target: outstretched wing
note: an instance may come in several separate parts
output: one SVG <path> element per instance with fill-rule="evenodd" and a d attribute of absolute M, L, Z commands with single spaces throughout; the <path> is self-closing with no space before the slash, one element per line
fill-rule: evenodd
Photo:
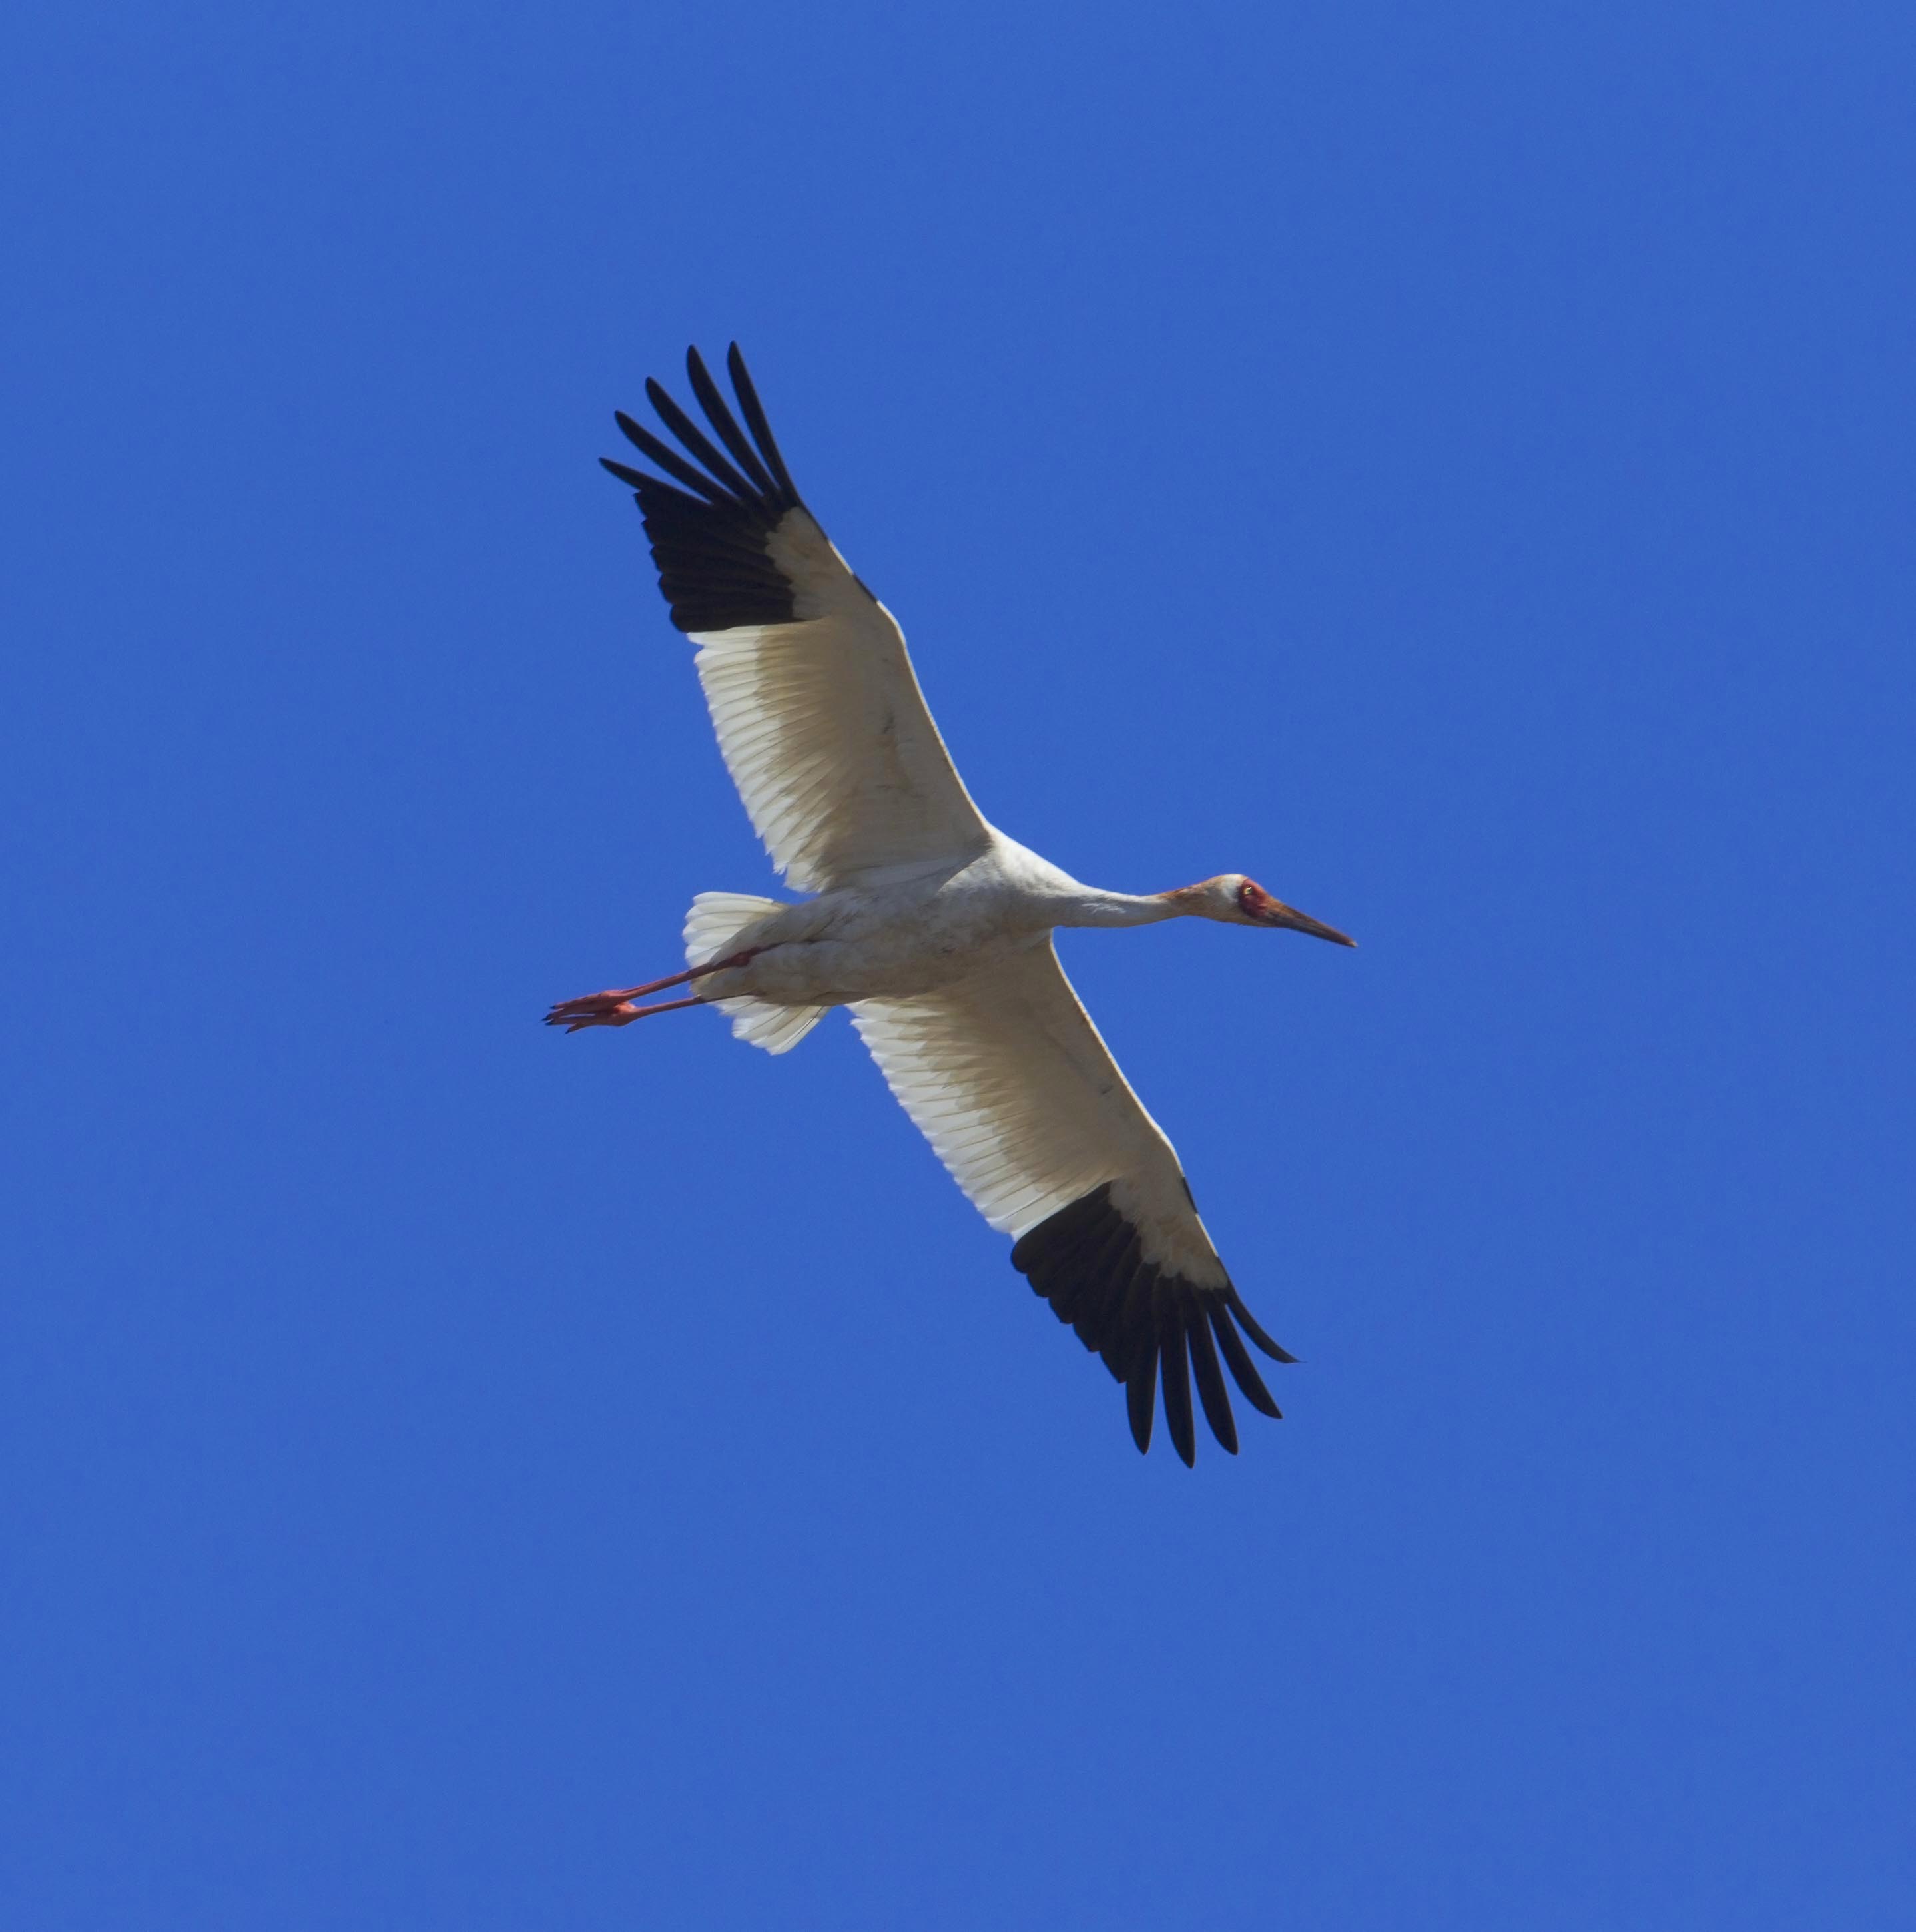
<path fill-rule="evenodd" d="M 1234 1454 L 1237 1437 L 1219 1353 L 1249 1400 L 1266 1414 L 1280 1413 L 1253 1365 L 1238 1328 L 1276 1360 L 1291 1361 L 1247 1313 L 1198 1216 L 1174 1148 L 1131 1089 L 1075 994 L 1048 941 L 990 964 L 944 991 L 913 999 L 856 1002 L 853 1019 L 893 1092 L 973 1202 L 994 1226 L 1015 1237 L 1012 1262 L 1127 1389 L 1130 1424 L 1141 1451 L 1149 1447 L 1160 1368 L 1168 1427 L 1185 1462 L 1195 1458 L 1190 1372 L 1214 1436 Z"/>
<path fill-rule="evenodd" d="M 985 850 L 989 831 L 963 785 L 925 705 L 897 622 L 851 572 L 796 494 L 735 344 L 727 364 L 747 437 L 694 349 L 687 353 L 688 379 L 723 453 L 655 380 L 646 386 L 653 406 L 685 454 L 620 412 L 620 430 L 673 483 L 605 458 L 604 467 L 634 489 L 673 623 L 700 646 L 696 662 L 723 755 L 754 824 L 778 869 L 801 890 L 823 890 L 880 868 L 970 860 Z"/>

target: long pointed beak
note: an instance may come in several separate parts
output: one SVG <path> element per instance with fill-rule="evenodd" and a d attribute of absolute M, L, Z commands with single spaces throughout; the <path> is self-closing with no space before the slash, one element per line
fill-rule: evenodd
<path fill-rule="evenodd" d="M 1342 932 L 1279 902 L 1273 902 L 1274 910 L 1267 916 L 1267 923 L 1297 931 L 1343 946 L 1354 948 L 1357 942 Z"/>

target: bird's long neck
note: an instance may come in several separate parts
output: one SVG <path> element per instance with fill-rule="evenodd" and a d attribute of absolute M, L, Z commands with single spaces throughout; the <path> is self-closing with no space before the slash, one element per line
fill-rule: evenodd
<path fill-rule="evenodd" d="M 1070 927 L 1129 927 L 1153 923 L 1179 916 L 1182 909 L 1173 903 L 1170 895 L 1133 896 L 1078 885 L 1063 900 L 1055 924 Z"/>

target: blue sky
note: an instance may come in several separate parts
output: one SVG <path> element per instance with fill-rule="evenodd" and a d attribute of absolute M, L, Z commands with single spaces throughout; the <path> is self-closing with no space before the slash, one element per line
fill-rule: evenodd
<path fill-rule="evenodd" d="M 0 1642 L 9 1684 L 0 1911 L 34 1932 L 559 1928 L 1791 1928 L 1901 1923 L 1914 1892 L 1910 1234 L 1912 18 L 1886 5 L 613 8 L 365 7 L 41 8 L 4 29 L 6 674 L 0 829 L 7 904 Z M 808 500 L 908 631 L 934 711 L 987 814 L 1082 878 L 1139 891 L 1237 869 L 1360 939 L 1359 952 L 1192 924 L 1066 938 L 1066 964 L 1186 1166 L 1250 1306 L 1302 1359 L 1237 1458 L 1135 1454 L 1117 1389 L 1034 1299 L 893 1104 L 842 1018 L 774 1062 L 703 1014 L 567 1039 L 535 1024 L 550 1000 L 671 969 L 692 893 L 769 886 L 605 454 L 646 377 L 737 338 Z"/>

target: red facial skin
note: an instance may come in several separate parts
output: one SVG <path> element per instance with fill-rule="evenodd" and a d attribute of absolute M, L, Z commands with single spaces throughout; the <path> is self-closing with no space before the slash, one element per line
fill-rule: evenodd
<path fill-rule="evenodd" d="M 1240 887 L 1237 896 L 1240 910 L 1248 917 L 1262 922 L 1268 921 L 1273 913 L 1282 910 L 1281 904 L 1255 883 L 1247 878 Z"/>

